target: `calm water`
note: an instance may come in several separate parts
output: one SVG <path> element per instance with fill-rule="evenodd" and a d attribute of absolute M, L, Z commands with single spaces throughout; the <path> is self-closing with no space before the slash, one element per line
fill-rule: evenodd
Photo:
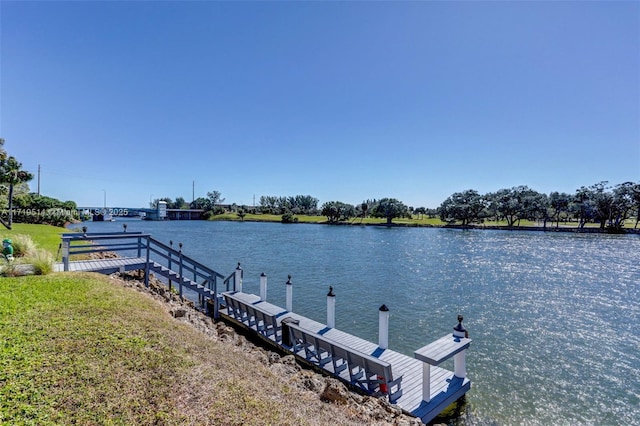
<path fill-rule="evenodd" d="M 412 356 L 414 350 L 452 331 L 458 313 L 463 314 L 473 342 L 467 357 L 467 372 L 473 383 L 466 412 L 457 422 L 468 425 L 640 425 L 640 236 L 577 235 L 566 233 L 555 233 L 403 228 L 359 227 L 222 222 L 145 222 L 128 220 L 128 231 L 147 231 L 160 241 L 185 244 L 182 251 L 227 276 L 239 261 L 244 267 L 244 291 L 259 293 L 259 276 L 263 271 L 268 277 L 268 300 L 284 307 L 286 275 L 291 274 L 294 287 L 293 310 L 323 323 L 326 318 L 326 294 L 330 284 L 337 295 L 336 327 L 377 343 L 378 308 L 385 303 L 391 311 L 389 347 Z M 122 230 L 122 222 L 88 223 L 89 231 Z"/>

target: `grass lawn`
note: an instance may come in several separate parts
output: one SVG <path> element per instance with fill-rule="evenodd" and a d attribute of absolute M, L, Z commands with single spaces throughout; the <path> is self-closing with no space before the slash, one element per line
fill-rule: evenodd
<path fill-rule="evenodd" d="M 64 228 L 47 225 L 31 224 L 14 223 L 11 230 L 4 228 L 0 229 L 0 236 L 2 239 L 11 238 L 15 235 L 19 234 L 28 235 L 39 248 L 46 250 L 55 256 L 58 251 L 59 244 L 61 243 L 61 234 L 69 231 Z"/>
<path fill-rule="evenodd" d="M 198 425 L 329 424 L 333 415 L 338 419 L 347 417 L 345 412 L 337 413 L 317 397 L 295 390 L 290 383 L 232 343 L 225 344 L 212 340 L 186 323 L 174 320 L 162 305 L 143 293 L 115 284 L 112 278 L 95 274 L 58 273 L 50 275 L 0 279 L 0 425 L 57 425 L 61 424 L 146 425 Z"/>

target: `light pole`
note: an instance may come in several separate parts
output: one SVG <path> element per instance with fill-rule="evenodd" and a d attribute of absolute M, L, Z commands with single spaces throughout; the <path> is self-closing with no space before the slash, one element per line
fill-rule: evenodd
<path fill-rule="evenodd" d="M 106 212 L 106 191 L 107 190 L 103 189 L 104 195 L 104 208 Z"/>

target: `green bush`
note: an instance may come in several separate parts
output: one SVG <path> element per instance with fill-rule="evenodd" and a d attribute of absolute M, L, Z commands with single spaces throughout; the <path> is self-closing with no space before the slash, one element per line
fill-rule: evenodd
<path fill-rule="evenodd" d="M 282 223 L 294 223 L 298 222 L 298 218 L 294 216 L 291 212 L 286 212 L 288 213 L 283 214 L 281 219 Z"/>

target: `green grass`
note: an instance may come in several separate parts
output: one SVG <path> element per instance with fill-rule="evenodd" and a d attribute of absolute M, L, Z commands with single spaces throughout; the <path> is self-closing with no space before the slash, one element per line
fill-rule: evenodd
<path fill-rule="evenodd" d="M 421 219 L 415 217 L 412 219 L 394 219 L 392 223 L 419 225 L 442 225 L 445 224 L 438 219 L 429 219 L 425 217 Z M 264 214 L 245 214 L 244 221 L 273 222 L 281 222 L 282 215 Z M 298 219 L 298 223 L 327 223 L 327 218 L 324 216 L 298 215 L 293 216 Z M 362 220 L 359 218 L 353 218 L 344 223 L 355 224 L 382 224 L 386 223 L 386 219 L 368 217 Z M 227 213 L 214 216 L 209 220 L 217 220 L 242 221 L 235 213 Z"/>
<path fill-rule="evenodd" d="M 411 219 L 401 218 L 393 219 L 392 224 L 411 226 L 420 226 L 441 227 L 448 224 L 442 221 L 438 218 L 429 218 L 423 215 L 414 215 Z M 244 221 L 273 222 L 281 222 L 282 215 L 262 214 L 246 214 Z M 386 223 L 386 219 L 368 217 L 363 219 L 359 218 L 353 218 L 346 222 L 340 222 L 356 225 L 380 225 Z M 328 223 L 325 216 L 294 215 L 298 223 Z M 474 223 L 475 226 L 490 227 L 505 227 L 509 225 L 506 220 L 497 221 L 493 220 L 486 220 L 482 223 Z M 235 213 L 227 213 L 214 216 L 209 220 L 234 221 L 242 221 Z M 544 223 L 534 221 L 522 220 L 513 227 L 542 227 Z M 578 228 L 578 222 L 561 223 L 559 227 L 570 228 Z M 625 228 L 629 229 L 633 229 L 635 225 L 635 219 L 625 221 Z M 601 225 L 597 223 L 587 223 L 584 227 L 593 228 L 597 228 Z M 546 228 L 554 228 L 556 223 L 548 220 Z"/>
<path fill-rule="evenodd" d="M 19 234 L 28 235 L 39 248 L 46 250 L 54 255 L 58 252 L 58 248 L 61 241 L 61 234 L 69 231 L 64 228 L 47 225 L 14 223 L 10 231 L 3 227 L 0 231 L 0 237 L 3 239 L 12 237 Z"/>
<path fill-rule="evenodd" d="M 291 383 L 231 343 L 225 344 L 206 337 L 184 322 L 178 322 L 167 313 L 166 308 L 143 293 L 115 284 L 110 277 L 85 273 L 56 273 L 51 275 L 0 279 L 0 425 L 51 425 L 70 424 L 93 425 L 202 425 L 327 424 L 334 418 L 342 419 L 347 414 L 320 402 L 318 397 L 301 391 L 291 398 Z"/>
<path fill-rule="evenodd" d="M 88 424 L 111 423 L 152 423 L 157 413 L 148 411 L 149 405 L 164 403 L 163 394 L 170 390 L 161 375 L 174 373 L 180 367 L 176 357 L 183 355 L 178 348 L 169 348 L 166 338 L 153 331 L 158 313 L 148 312 L 142 299 L 122 290 L 107 288 L 105 280 L 76 275 L 55 274 L 47 277 L 27 277 L 0 280 L 0 327 L 3 344 L 0 348 L 0 421 L 4 424 L 52 424 L 71 423 Z M 106 367 L 110 374 L 103 374 Z"/>

